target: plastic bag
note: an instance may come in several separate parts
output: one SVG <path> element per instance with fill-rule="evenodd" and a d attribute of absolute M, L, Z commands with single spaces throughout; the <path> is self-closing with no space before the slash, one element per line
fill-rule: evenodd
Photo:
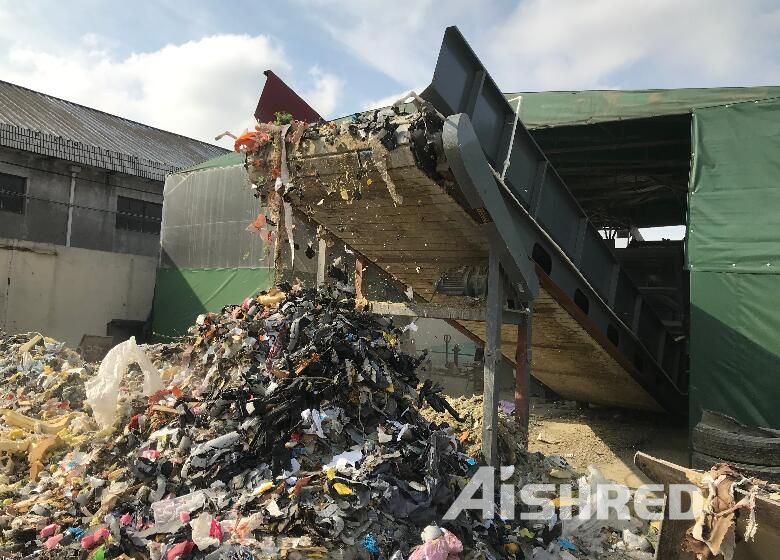
<path fill-rule="evenodd" d="M 609 528 L 615 531 L 621 532 L 632 525 L 630 517 L 625 518 L 617 513 L 613 508 L 608 508 L 608 514 L 607 518 L 601 518 L 598 514 L 600 506 L 607 498 L 607 493 L 606 489 L 615 484 L 604 477 L 597 467 L 589 464 L 588 469 L 589 473 L 585 481 L 590 492 L 590 496 L 580 496 L 580 508 L 586 507 L 589 502 L 590 516 L 581 514 L 569 520 L 565 520 L 563 526 L 563 535 L 565 539 L 571 536 L 576 537 L 584 549 L 591 553 L 602 552 L 604 547 L 604 538 L 602 532 L 603 528 Z"/>
<path fill-rule="evenodd" d="M 180 519 L 180 514 L 183 512 L 191 513 L 205 506 L 206 496 L 202 490 L 198 490 L 189 494 L 170 499 L 163 500 L 152 503 L 151 507 L 154 516 L 155 524 L 164 524 L 174 520 Z"/>
<path fill-rule="evenodd" d="M 163 384 L 158 371 L 144 352 L 136 345 L 135 336 L 112 348 L 104 358 L 95 377 L 89 380 L 85 384 L 87 398 L 86 400 L 91 407 L 96 421 L 103 428 L 110 426 L 115 422 L 119 389 L 121 381 L 129 366 L 135 362 L 139 365 L 144 375 L 143 393 L 147 396 L 163 388 Z"/>
<path fill-rule="evenodd" d="M 427 541 L 415 548 L 409 556 L 409 560 L 453 560 L 458 558 L 463 549 L 461 541 L 452 533 L 445 529 L 441 529 L 441 536 Z"/>
<path fill-rule="evenodd" d="M 199 550 L 204 551 L 212 546 L 218 546 L 220 543 L 220 539 L 212 535 L 213 532 L 212 527 L 214 519 L 209 513 L 203 513 L 190 523 L 192 531 L 192 539 Z"/>

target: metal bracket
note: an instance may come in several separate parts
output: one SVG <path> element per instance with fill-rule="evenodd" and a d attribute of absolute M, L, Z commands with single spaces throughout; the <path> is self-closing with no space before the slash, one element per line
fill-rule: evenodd
<path fill-rule="evenodd" d="M 445 121 L 442 135 L 443 149 L 458 183 L 469 203 L 473 201 L 479 205 L 490 198 L 503 197 L 496 187 L 496 181 L 490 171 L 490 167 L 477 137 L 469 122 L 469 118 L 459 114 L 450 117 Z M 537 277 L 530 257 L 523 249 L 524 244 L 516 223 L 503 199 L 501 204 L 492 205 L 491 215 L 493 222 L 482 226 L 487 228 L 491 247 L 495 248 L 505 272 L 522 297 L 522 301 L 529 302 L 536 298 L 539 289 Z"/>

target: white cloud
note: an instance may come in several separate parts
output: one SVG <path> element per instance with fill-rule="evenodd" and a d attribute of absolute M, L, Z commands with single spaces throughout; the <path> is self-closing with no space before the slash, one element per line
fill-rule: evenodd
<path fill-rule="evenodd" d="M 416 84 L 429 83 L 443 33 L 442 16 L 446 15 L 450 21 L 468 17 L 473 21 L 481 21 L 483 15 L 494 11 L 489 3 L 476 9 L 474 3 L 466 0 L 422 0 L 397 6 L 378 0 L 364 0 L 360 2 L 343 2 L 339 0 L 309 0 L 305 5 L 314 22 L 322 27 L 354 57 L 385 74 L 401 85 L 411 87 Z"/>
<path fill-rule="evenodd" d="M 262 71 L 269 68 L 277 72 L 289 72 L 290 67 L 280 46 L 266 36 L 230 35 L 215 35 L 177 45 L 168 45 L 156 51 L 132 54 L 124 58 L 117 58 L 95 37 L 85 38 L 77 48 L 60 52 L 46 52 L 27 47 L 12 47 L 5 59 L 0 61 L 0 74 L 8 81 L 164 129 L 212 142 L 216 134 L 228 129 L 238 132 L 253 124 L 253 114 L 263 83 Z"/>
<path fill-rule="evenodd" d="M 757 1 L 734 2 L 730 0 L 655 0 L 651 2 L 627 2 L 623 0 L 528 0 L 518 5 L 508 18 L 495 29 L 487 46 L 492 70 L 506 89 L 553 89 L 592 88 L 609 81 L 612 75 L 645 67 L 668 85 L 704 85 L 758 82 L 778 78 L 775 52 L 773 62 L 765 51 L 780 31 L 780 11 L 765 8 Z M 761 75 L 759 68 L 774 69 L 774 75 Z"/>
<path fill-rule="evenodd" d="M 394 94 L 377 99 L 369 100 L 362 103 L 362 110 L 368 110 L 388 107 L 397 101 L 402 97 L 413 91 L 418 94 L 427 86 L 423 86 L 416 88 L 409 88 L 399 91 Z"/>
<path fill-rule="evenodd" d="M 780 34 L 780 8 L 776 0 L 685 0 L 655 0 L 648 2 L 617 0 L 523 0 L 508 8 L 495 1 L 480 2 L 425 0 L 394 9 L 376 0 L 355 3 L 332 0 L 310 0 L 306 5 L 313 22 L 325 30 L 354 57 L 391 78 L 400 85 L 409 87 L 430 81 L 445 25 L 456 22 L 501 87 L 508 91 L 526 90 L 634 87 L 697 87 L 763 84 L 780 81 L 780 53 L 776 39 Z"/>
<path fill-rule="evenodd" d="M 326 118 L 334 117 L 333 112 L 340 100 L 339 97 L 343 91 L 344 81 L 335 75 L 330 73 L 323 72 L 320 68 L 315 66 L 309 70 L 309 75 L 315 80 L 312 88 L 301 93 L 301 97 L 321 115 Z"/>
<path fill-rule="evenodd" d="M 134 54 L 121 58 L 113 55 L 114 43 L 100 35 L 88 34 L 83 37 L 75 48 L 59 52 L 20 46 L 12 46 L 4 59 L 0 58 L 0 74 L 5 80 L 160 128 L 214 143 L 214 136 L 227 129 L 237 134 L 253 125 L 253 114 L 264 83 L 263 71 L 267 69 L 288 77 L 290 84 L 302 84 L 302 97 L 327 118 L 332 116 L 343 88 L 343 80 L 315 66 L 296 80 L 281 44 L 268 37 L 230 34 L 215 35 L 177 45 L 168 45 L 156 51 Z M 226 137 L 218 143 L 230 148 L 231 140 Z"/>

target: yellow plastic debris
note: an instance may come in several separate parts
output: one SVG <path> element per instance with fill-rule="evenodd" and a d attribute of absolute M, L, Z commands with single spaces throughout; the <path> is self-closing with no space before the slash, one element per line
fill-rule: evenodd
<path fill-rule="evenodd" d="M 31 481 L 37 480 L 39 474 L 45 467 L 43 460 L 48 453 L 63 443 L 57 435 L 51 435 L 31 445 L 28 455 L 28 461 L 30 466 L 29 477 Z"/>
<path fill-rule="evenodd" d="M 9 439 L 13 440 L 17 440 L 25 437 L 26 433 L 25 431 L 19 428 L 15 428 L 15 429 L 10 430 L 7 435 Z"/>
<path fill-rule="evenodd" d="M 2 501 L 2 505 L 4 506 L 8 506 L 14 503 L 12 498 L 7 498 Z"/>
<path fill-rule="evenodd" d="M 326 477 L 328 480 L 332 480 L 336 475 L 336 469 L 331 467 L 331 468 L 326 469 L 325 474 L 326 472 Z"/>
<path fill-rule="evenodd" d="M 274 486 L 274 482 L 266 480 L 261 483 L 253 492 L 254 495 L 260 495 L 275 487 Z"/>
<path fill-rule="evenodd" d="M 549 501 L 555 507 L 571 507 L 578 506 L 580 502 L 576 499 L 571 497 L 557 497 Z"/>
<path fill-rule="evenodd" d="M 257 296 L 256 299 L 257 303 L 264 306 L 272 306 L 278 304 L 286 298 L 286 293 L 274 287 L 269 290 L 267 294 Z"/>
<path fill-rule="evenodd" d="M 531 532 L 528 528 L 524 527 L 519 531 L 519 535 L 524 538 L 530 539 L 534 539 L 535 538 L 535 534 Z"/>
<path fill-rule="evenodd" d="M 27 342 L 20 346 L 17 353 L 21 356 L 30 351 L 34 346 L 40 342 L 43 342 L 43 338 L 41 334 L 37 334 Z"/>
<path fill-rule="evenodd" d="M 4 440 L 0 440 L 0 452 L 6 452 L 12 454 L 18 454 L 25 453 L 29 447 L 32 441 L 31 439 L 19 440 L 20 441 Z"/>
<path fill-rule="evenodd" d="M 26 416 L 15 411 L 7 409 L 2 409 L 0 414 L 4 419 L 7 424 L 20 428 L 29 432 L 36 432 L 48 434 L 56 434 L 68 425 L 74 414 L 72 413 L 63 416 L 54 421 L 46 422 Z"/>
<path fill-rule="evenodd" d="M 332 486 L 338 494 L 343 496 L 350 495 L 354 494 L 353 490 L 348 486 L 339 482 L 335 482 Z"/>

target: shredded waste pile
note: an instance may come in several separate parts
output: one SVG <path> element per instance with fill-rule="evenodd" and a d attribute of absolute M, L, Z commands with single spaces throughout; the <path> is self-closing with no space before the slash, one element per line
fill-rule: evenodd
<path fill-rule="evenodd" d="M 479 454 L 482 446 L 482 433 L 483 399 L 482 395 L 464 396 L 447 399 L 452 408 L 456 411 L 458 419 L 446 412 L 438 412 L 432 408 L 421 408 L 421 414 L 430 421 L 438 424 L 447 423 L 456 431 L 457 435 L 467 454 L 474 456 Z M 514 404 L 503 401 L 499 402 L 499 431 L 498 435 L 499 453 L 503 461 L 507 464 L 514 464 L 528 457 L 527 448 L 527 435 L 514 414 Z"/>
<path fill-rule="evenodd" d="M 399 331 L 389 319 L 356 310 L 353 290 L 339 284 L 315 290 L 283 285 L 212 314 L 200 315 L 187 340 L 174 344 L 139 347 L 133 338 L 113 348 L 99 366 L 85 363 L 63 345 L 36 334 L 11 336 L 0 333 L 0 376 L 3 393 L 0 476 L 0 548 L 4 556 L 20 558 L 116 558 L 187 559 L 310 558 L 424 560 L 495 558 L 652 558 L 651 529 L 640 520 L 564 521 L 555 509 L 548 519 L 532 521 L 499 518 L 498 499 L 492 519 L 479 509 L 463 512 L 452 522 L 442 517 L 482 462 L 476 440 L 462 434 L 479 434 L 473 403 L 446 400 L 437 386 L 419 380 L 415 371 L 421 360 L 398 351 Z M 502 410 L 500 438 L 501 464 L 512 465 L 509 481 L 518 484 L 578 478 L 563 458 L 524 452 L 524 434 L 513 428 L 513 419 Z M 601 480 L 595 468 L 584 476 L 593 485 Z M 552 493 L 548 498 L 559 508 L 563 499 Z"/>
<path fill-rule="evenodd" d="M 2 374 L 5 391 L 4 432 L 3 551 L 21 556 L 65 554 L 115 557 L 121 555 L 172 559 L 180 557 L 283 556 L 294 549 L 298 554 L 356 557 L 407 555 L 418 542 L 421 529 L 439 520 L 479 461 L 463 451 L 455 436 L 419 415 L 422 405 L 445 411 L 448 406 L 435 387 L 420 383 L 414 372 L 420 361 L 397 351 L 397 331 L 389 320 L 355 310 L 354 296 L 345 288 L 306 290 L 284 286 L 213 314 L 200 316 L 188 344 L 147 347 L 152 359 L 132 339 L 113 348 L 96 372 L 59 344 L 39 337 L 4 337 Z M 476 524 L 465 519 L 442 533 L 450 544 L 496 556 L 516 536 L 490 523 Z"/>
<path fill-rule="evenodd" d="M 78 353 L 67 348 L 64 344 L 38 334 L 8 336 L 0 331 L 0 370 L 2 405 L 0 412 L 0 493 L 9 494 L 21 487 L 24 480 L 36 481 L 45 469 L 45 461 L 55 450 L 84 443 L 94 431 L 95 424 L 81 409 L 85 396 L 85 382 L 94 376 L 94 367 L 84 363 Z"/>

